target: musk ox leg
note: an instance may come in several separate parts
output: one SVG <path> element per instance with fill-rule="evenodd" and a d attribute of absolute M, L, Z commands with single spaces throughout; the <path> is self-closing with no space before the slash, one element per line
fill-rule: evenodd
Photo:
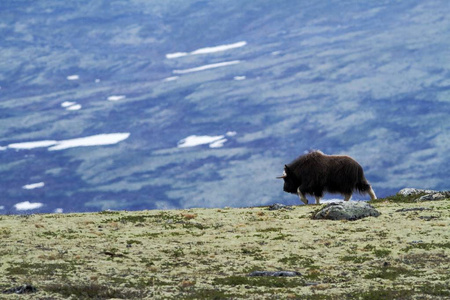
<path fill-rule="evenodd" d="M 344 197 L 344 201 L 349 201 L 351 199 L 352 195 L 353 194 L 345 194 Z"/>
<path fill-rule="evenodd" d="M 321 197 L 317 196 L 315 196 L 316 204 L 320 204 L 320 201 Z"/>
<path fill-rule="evenodd" d="M 297 193 L 301 201 L 306 205 L 308 204 L 308 200 L 305 196 L 300 190 L 300 186 L 297 190 Z"/>
<path fill-rule="evenodd" d="M 377 199 L 376 195 L 371 186 L 368 192 L 371 198 L 371 200 L 373 200 Z"/>

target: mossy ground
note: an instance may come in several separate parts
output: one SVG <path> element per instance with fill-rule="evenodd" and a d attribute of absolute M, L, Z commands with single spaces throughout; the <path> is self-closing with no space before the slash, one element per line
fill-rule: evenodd
<path fill-rule="evenodd" d="M 35 294 L 22 295 L 21 299 L 107 299 L 111 298 L 134 299 L 345 299 L 450 299 L 450 271 L 450 200 L 418 203 L 391 199 L 379 200 L 373 205 L 383 214 L 377 218 L 371 217 L 355 221 L 311 220 L 310 215 L 318 206 L 298 206 L 291 210 L 270 211 L 263 207 L 235 209 L 199 209 L 163 211 L 109 212 L 78 214 L 56 214 L 0 216 L 0 299 L 16 299 L 17 295 L 1 294 L 4 290 L 25 284 L 32 284 L 37 290 Z M 247 274 L 256 270 L 274 271 L 279 270 L 299 271 L 303 276 L 291 278 L 248 277 Z M 425 206 L 431 210 L 400 212 L 395 210 Z"/>

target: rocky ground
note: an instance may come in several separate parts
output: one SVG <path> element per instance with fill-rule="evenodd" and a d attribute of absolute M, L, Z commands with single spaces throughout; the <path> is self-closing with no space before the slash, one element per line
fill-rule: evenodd
<path fill-rule="evenodd" d="M 122 212 L 106 211 L 99 213 L 73 214 L 7 215 L 0 216 L 0 299 L 17 299 L 17 294 L 21 293 L 21 299 L 145 299 L 344 299 L 450 299 L 450 271 L 450 197 L 443 192 L 444 197 L 430 201 L 425 199 L 426 190 L 378 200 L 370 204 L 381 214 L 377 217 L 367 217 L 353 221 L 341 220 L 317 220 L 310 217 L 317 214 L 321 206 L 311 205 L 271 210 L 267 207 L 149 211 Z"/>

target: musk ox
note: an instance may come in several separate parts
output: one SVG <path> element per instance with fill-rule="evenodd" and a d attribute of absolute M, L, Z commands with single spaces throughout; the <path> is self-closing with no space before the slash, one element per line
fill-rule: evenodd
<path fill-rule="evenodd" d="M 355 160 L 348 156 L 326 155 L 319 151 L 314 151 L 299 157 L 284 167 L 283 175 L 277 178 L 284 179 L 284 191 L 290 193 L 297 194 L 303 203 L 309 204 L 305 194 L 315 195 L 316 204 L 320 204 L 320 198 L 323 197 L 324 192 L 335 193 L 339 193 L 343 195 L 345 201 L 350 200 L 353 192 L 356 191 L 363 194 L 368 193 L 372 200 L 377 198 L 371 186 L 365 178 L 362 167 Z"/>

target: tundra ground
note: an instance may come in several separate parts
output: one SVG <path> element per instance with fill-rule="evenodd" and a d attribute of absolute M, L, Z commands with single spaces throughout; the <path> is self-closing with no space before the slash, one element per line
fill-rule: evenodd
<path fill-rule="evenodd" d="M 107 299 L 111 298 L 130 299 L 261 299 L 450 299 L 450 200 L 415 203 L 397 202 L 397 198 L 377 200 L 373 205 L 383 214 L 376 218 L 371 217 L 355 221 L 311 220 L 310 216 L 318 205 L 298 206 L 291 210 L 268 211 L 267 207 L 123 212 L 106 211 L 99 213 L 67 214 L 0 215 L 0 299 L 17 299 L 17 295 L 2 292 L 26 284 L 36 287 L 36 292 L 21 295 L 21 299 Z M 297 271 L 303 275 L 289 278 L 277 277 L 248 277 L 249 272 L 259 270 L 274 271 L 278 270 Z"/>

